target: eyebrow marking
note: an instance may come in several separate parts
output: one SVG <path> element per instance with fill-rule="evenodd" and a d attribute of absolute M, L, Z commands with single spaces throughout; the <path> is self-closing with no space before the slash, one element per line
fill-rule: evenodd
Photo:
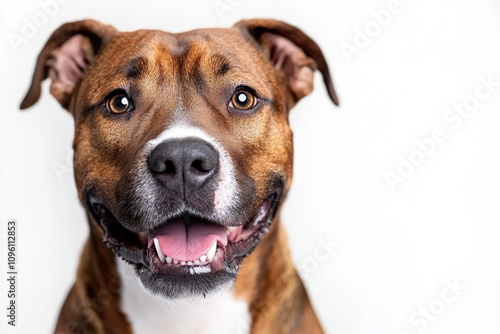
<path fill-rule="evenodd" d="M 213 58 L 214 67 L 217 68 L 216 74 L 217 76 L 221 76 L 225 75 L 228 71 L 232 69 L 228 59 L 225 57 L 221 55 L 215 55 Z"/>
<path fill-rule="evenodd" d="M 200 62 L 200 57 L 198 57 L 195 61 L 193 69 L 193 74 L 195 82 L 196 85 L 198 89 L 202 89 L 205 85 L 205 80 L 203 76 L 203 74 L 200 67 L 201 67 Z"/>
<path fill-rule="evenodd" d="M 124 71 L 127 77 L 132 78 L 137 78 L 141 76 L 146 70 L 148 66 L 147 60 L 143 57 L 138 57 L 130 60 L 126 63 L 124 67 Z"/>

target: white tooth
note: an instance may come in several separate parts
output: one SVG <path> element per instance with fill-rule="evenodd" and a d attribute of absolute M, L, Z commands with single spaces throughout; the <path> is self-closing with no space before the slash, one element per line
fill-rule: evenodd
<path fill-rule="evenodd" d="M 199 265 L 200 263 L 200 261 L 199 260 L 195 260 L 194 263 L 195 265 Z"/>
<path fill-rule="evenodd" d="M 180 261 L 181 266 L 182 265 L 185 265 L 187 263 L 184 261 Z"/>
<path fill-rule="evenodd" d="M 216 251 L 217 245 L 216 241 L 214 241 L 210 248 L 207 252 L 207 257 L 208 261 L 212 261 L 215 255 Z"/>
<path fill-rule="evenodd" d="M 229 229 L 226 229 L 226 235 L 229 236 L 230 236 L 230 232 Z"/>
<path fill-rule="evenodd" d="M 166 258 L 166 263 L 171 264 L 173 259 L 171 257 L 167 256 L 166 256 L 165 260 Z"/>
<path fill-rule="evenodd" d="M 200 261 L 203 262 L 205 262 L 207 260 L 207 256 L 205 255 L 204 255 L 200 257 Z"/>
<path fill-rule="evenodd" d="M 193 262 L 192 261 L 188 261 L 187 264 L 189 265 L 193 265 Z"/>
<path fill-rule="evenodd" d="M 163 262 L 165 261 L 165 257 L 160 248 L 159 243 L 157 238 L 154 238 L 154 243 L 156 250 L 156 251 L 161 262 Z"/>
<path fill-rule="evenodd" d="M 174 264 L 178 264 L 180 262 L 178 260 L 174 259 L 173 262 Z"/>

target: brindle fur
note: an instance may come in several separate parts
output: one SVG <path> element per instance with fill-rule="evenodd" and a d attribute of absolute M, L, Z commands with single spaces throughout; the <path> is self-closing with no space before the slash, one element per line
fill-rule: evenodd
<path fill-rule="evenodd" d="M 285 178 L 284 199 L 292 181 L 293 142 L 287 114 L 298 100 L 311 92 L 313 70 L 320 69 L 332 101 L 337 102 L 327 65 L 319 47 L 300 30 L 282 22 L 271 20 L 245 20 L 228 29 L 206 29 L 177 34 L 146 30 L 122 32 L 92 20 L 67 23 L 54 32 L 40 54 L 31 87 L 21 107 L 26 109 L 39 99 L 41 81 L 48 77 L 52 79 L 51 92 L 64 108 L 70 111 L 75 118 L 74 157 L 75 179 L 80 199 L 86 206 L 85 191 L 92 187 L 97 188 L 109 206 L 116 207 L 114 192 L 118 181 L 137 166 L 137 152 L 150 140 L 156 137 L 172 122 L 184 118 L 218 140 L 230 154 L 238 173 L 250 176 L 255 182 L 255 201 L 246 209 L 251 213 L 268 194 L 267 184 L 270 174 L 280 174 Z M 323 333 L 305 289 L 293 265 L 278 211 L 268 233 L 253 253 L 244 260 L 236 282 L 235 295 L 248 301 L 252 321 L 251 333 Z M 81 258 L 76 281 L 62 308 L 55 333 L 131 333 L 132 329 L 125 316 L 120 310 L 120 279 L 117 273 L 114 252 L 102 242 L 102 230 L 89 213 L 90 233 Z M 244 80 L 269 99 L 257 114 L 247 117 L 231 117 L 225 108 L 230 97 L 225 87 L 236 80 Z M 112 117 L 95 109 L 109 92 L 124 84 L 139 90 L 136 113 L 141 117 L 123 115 Z M 301 49 L 293 63 L 296 67 L 275 68 L 272 57 L 277 36 L 283 36 Z M 80 78 L 74 83 L 66 82 L 56 70 L 64 67 L 65 59 L 60 55 L 73 49 L 77 48 L 76 52 L 82 64 L 69 72 Z M 301 71 L 302 78 L 296 78 L 297 71 Z"/>

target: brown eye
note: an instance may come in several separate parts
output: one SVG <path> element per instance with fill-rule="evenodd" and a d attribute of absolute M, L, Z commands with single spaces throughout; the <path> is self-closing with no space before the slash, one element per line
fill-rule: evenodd
<path fill-rule="evenodd" d="M 107 109 L 112 113 L 117 114 L 121 114 L 131 110 L 132 107 L 130 98 L 124 93 L 118 93 L 110 98 L 107 103 Z"/>
<path fill-rule="evenodd" d="M 229 107 L 234 108 L 240 110 L 248 110 L 254 107 L 257 103 L 257 98 L 250 92 L 246 90 L 242 89 L 240 89 L 235 92 L 232 97 L 229 104 Z"/>

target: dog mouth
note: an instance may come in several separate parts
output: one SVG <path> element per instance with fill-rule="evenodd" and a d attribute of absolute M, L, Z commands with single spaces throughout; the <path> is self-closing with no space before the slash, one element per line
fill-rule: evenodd
<path fill-rule="evenodd" d="M 281 196 L 282 188 L 277 188 L 263 200 L 248 220 L 237 226 L 227 226 L 223 222 L 210 220 L 205 217 L 191 214 L 187 211 L 169 219 L 152 229 L 139 232 L 134 232 L 124 227 L 98 197 L 91 194 L 88 197 L 88 203 L 92 210 L 95 219 L 103 230 L 103 240 L 115 253 L 126 261 L 134 265 L 141 279 L 145 285 L 147 280 L 153 287 L 163 286 L 157 282 L 153 284 L 154 280 L 171 280 L 167 285 L 177 284 L 181 286 L 176 289 L 171 287 L 166 294 L 170 296 L 175 295 L 174 291 L 185 291 L 190 290 L 189 285 L 197 285 L 192 293 L 207 293 L 216 285 L 223 281 L 235 279 L 242 260 L 251 253 L 268 231 L 274 217 Z M 203 277 L 207 280 L 193 280 L 193 277 Z"/>
<path fill-rule="evenodd" d="M 268 217 L 272 206 L 274 196 L 267 198 L 260 206 L 251 220 L 242 225 L 232 227 L 226 226 L 195 216 L 185 213 L 180 217 L 169 220 L 164 224 L 148 232 L 148 246 L 149 252 L 152 256 L 153 264 L 157 267 L 168 270 L 177 266 L 203 266 L 207 264 L 212 264 L 215 270 L 222 269 L 220 265 L 222 261 L 228 262 L 235 258 L 243 257 L 249 254 L 255 242 L 258 242 L 267 231 L 270 224 Z"/>

